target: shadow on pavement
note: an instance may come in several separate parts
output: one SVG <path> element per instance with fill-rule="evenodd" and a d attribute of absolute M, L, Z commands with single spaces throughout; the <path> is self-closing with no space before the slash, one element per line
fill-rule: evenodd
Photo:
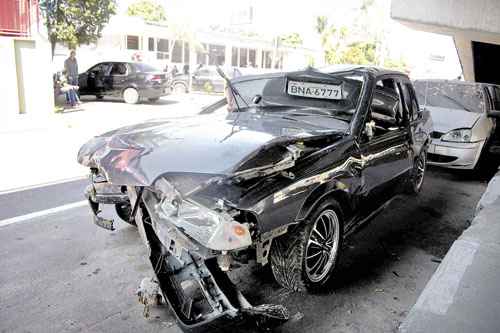
<path fill-rule="evenodd" d="M 106 97 L 102 99 L 98 99 L 92 96 L 82 96 L 81 99 L 82 102 L 92 102 L 113 103 L 120 103 L 126 105 L 127 105 L 123 100 L 123 99 L 115 97 Z M 142 105 L 149 105 L 153 106 L 170 105 L 179 103 L 179 101 L 175 100 L 170 100 L 169 101 L 168 96 L 161 99 L 157 100 L 159 101 L 151 102 L 146 100 L 142 100 L 137 104 Z"/>

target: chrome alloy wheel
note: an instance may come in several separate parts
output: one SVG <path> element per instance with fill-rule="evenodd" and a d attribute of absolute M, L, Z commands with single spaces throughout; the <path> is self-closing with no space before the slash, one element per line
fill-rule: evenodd
<path fill-rule="evenodd" d="M 424 152 L 420 154 L 415 162 L 414 169 L 414 175 L 415 189 L 418 190 L 420 189 L 423 183 L 424 179 L 426 164 L 426 155 Z"/>
<path fill-rule="evenodd" d="M 335 261 L 338 251 L 340 231 L 340 226 L 339 219 L 335 211 L 330 209 L 326 209 L 317 218 L 310 233 L 305 250 L 305 263 L 306 273 L 309 279 L 313 282 L 318 282 L 324 279 L 330 271 Z"/>

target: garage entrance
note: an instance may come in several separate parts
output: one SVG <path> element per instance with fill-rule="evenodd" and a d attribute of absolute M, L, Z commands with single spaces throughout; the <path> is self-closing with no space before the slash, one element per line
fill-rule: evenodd
<path fill-rule="evenodd" d="M 498 61 L 500 58 L 500 45 L 480 42 L 472 41 L 472 49 L 473 53 L 474 65 L 475 81 L 479 82 L 496 84 L 500 84 L 500 74 L 498 71 Z"/>

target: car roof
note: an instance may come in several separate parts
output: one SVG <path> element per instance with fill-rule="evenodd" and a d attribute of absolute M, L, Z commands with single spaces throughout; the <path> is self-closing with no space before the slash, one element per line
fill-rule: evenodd
<path fill-rule="evenodd" d="M 357 71 L 366 72 L 372 74 L 376 76 L 389 75 L 400 75 L 408 77 L 406 73 L 399 71 L 376 66 L 366 65 L 339 64 L 325 67 L 318 69 L 322 72 L 329 73 L 341 72 L 352 71 Z"/>
<path fill-rule="evenodd" d="M 340 65 L 336 65 L 324 67 L 318 69 L 311 67 L 304 69 L 304 71 L 308 70 L 312 70 L 327 74 L 350 72 L 354 71 L 367 73 L 375 77 L 386 75 L 392 75 L 403 76 L 408 78 L 407 74 L 399 71 L 391 70 L 374 66 L 358 65 L 348 65 L 342 64 Z M 280 71 L 282 72 L 266 73 L 251 75 L 244 75 L 240 77 L 235 78 L 231 81 L 236 82 L 264 78 L 282 77 L 290 73 L 295 73 L 298 71 Z"/>

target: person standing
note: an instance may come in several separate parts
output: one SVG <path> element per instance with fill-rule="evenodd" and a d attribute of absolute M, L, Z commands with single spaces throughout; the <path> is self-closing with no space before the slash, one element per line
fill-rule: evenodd
<path fill-rule="evenodd" d="M 67 74 L 68 84 L 76 86 L 78 86 L 78 65 L 76 57 L 76 51 L 72 50 L 69 57 L 65 60 L 64 65 L 64 70 L 65 70 Z"/>

